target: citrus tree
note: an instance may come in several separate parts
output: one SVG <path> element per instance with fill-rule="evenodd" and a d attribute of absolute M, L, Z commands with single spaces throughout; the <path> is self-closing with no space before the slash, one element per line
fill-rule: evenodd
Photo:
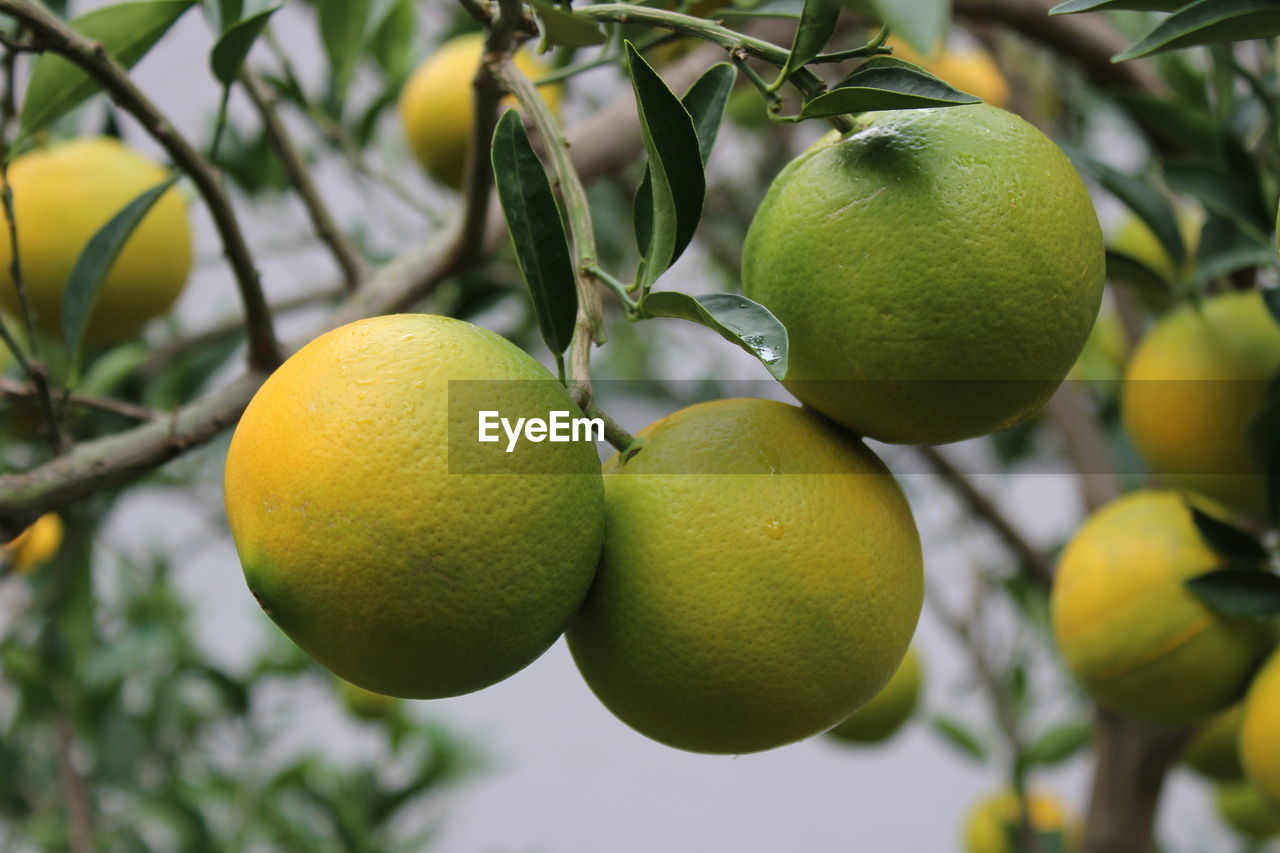
<path fill-rule="evenodd" d="M 476 751 L 401 704 L 480 691 L 525 668 L 562 636 L 593 695 L 637 734 L 684 752 L 733 755 L 776 749 L 819 735 L 854 751 L 889 739 L 920 710 L 923 666 L 913 641 L 924 605 L 963 653 L 989 710 L 981 722 L 928 708 L 932 731 L 968 758 L 998 768 L 1006 786 L 978 800 L 958 839 L 970 853 L 1157 850 L 1156 817 L 1168 774 L 1184 765 L 1213 783 L 1216 808 L 1247 850 L 1280 833 L 1280 582 L 1273 570 L 1280 503 L 1280 306 L 1276 236 L 1280 173 L 1280 7 L 1272 0 L 840 0 L 697 2 L 146 0 L 100 5 L 0 0 L 1 319 L 0 527 L 7 535 L 0 577 L 0 840 L 20 849 L 415 849 L 431 840 L 414 807 L 477 765 Z M 250 594 L 280 630 L 246 667 L 218 664 L 196 641 L 191 604 L 171 579 L 185 548 L 143 562 L 103 553 L 102 526 L 145 485 L 191 496 L 218 489 L 216 531 L 229 528 Z M 335 697 L 378 734 L 380 753 L 352 766 L 314 749 L 283 757 L 268 747 L 290 723 L 267 711 L 271 688 L 303 690 L 323 671 Z M 934 488 L 945 488 L 1004 550 L 973 566 L 971 602 L 926 593 L 930 554 L 951 536 L 912 510 Z M 134 66 L 194 21 L 219 107 L 193 128 L 158 107 Z M 1022 529 L 1029 513 L 967 472 L 975 459 L 1006 475 L 1056 466 L 1077 477 L 1078 524 L 1061 542 L 1040 542 Z M 292 216 L 328 270 L 278 298 L 268 220 Z M 1037 784 L 1040 771 L 1087 753 L 1095 769 L 1082 818 Z M 240 312 L 227 323 L 183 317 L 194 276 L 236 295 Z M 643 398 L 669 414 L 641 429 L 617 414 Z M 672 362 L 708 360 L 697 385 L 665 382 Z M 728 354 L 749 361 L 749 386 L 726 380 Z M 324 53 L 319 80 L 299 67 L 309 45 Z M 334 172 L 351 190 L 339 206 L 324 177 Z"/>

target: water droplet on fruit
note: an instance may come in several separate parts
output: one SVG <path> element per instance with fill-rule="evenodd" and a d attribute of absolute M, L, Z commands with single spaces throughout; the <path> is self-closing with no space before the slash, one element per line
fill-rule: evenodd
<path fill-rule="evenodd" d="M 766 535 L 775 540 L 781 539 L 785 533 L 784 525 L 780 519 L 773 519 L 765 525 L 765 531 Z"/>

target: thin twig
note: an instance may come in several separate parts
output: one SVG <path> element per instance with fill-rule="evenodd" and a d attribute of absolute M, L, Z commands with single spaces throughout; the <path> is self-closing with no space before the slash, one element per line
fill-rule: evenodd
<path fill-rule="evenodd" d="M 64 715 L 59 719 L 57 735 L 58 772 L 69 817 L 70 831 L 70 848 L 73 853 L 91 853 L 95 848 L 92 830 L 92 809 L 84 779 L 74 765 L 74 735 L 70 721 Z"/>
<path fill-rule="evenodd" d="M 158 420 L 162 415 L 154 410 L 110 398 L 74 392 L 68 392 L 63 395 L 63 401 L 84 408 L 88 408 L 119 415 L 140 422 Z M 32 399 L 38 397 L 38 389 L 11 379 L 0 377 L 0 395 L 21 399 Z"/>

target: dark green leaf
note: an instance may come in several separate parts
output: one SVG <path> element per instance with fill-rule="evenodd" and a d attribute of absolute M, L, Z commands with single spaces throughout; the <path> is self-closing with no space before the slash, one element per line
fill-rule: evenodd
<path fill-rule="evenodd" d="M 212 27 L 215 33 L 221 33 L 241 18 L 242 14 L 242 5 L 241 0 L 203 0 L 203 5 L 209 18 Z"/>
<path fill-rule="evenodd" d="M 283 7 L 283 3 L 276 3 L 256 13 L 233 24 L 217 41 L 211 51 L 210 64 L 215 77 L 225 86 L 230 85 L 239 73 L 249 52 L 273 15 Z"/>
<path fill-rule="evenodd" d="M 195 0 L 145 0 L 145 2 L 128 2 L 97 9 L 73 20 L 71 26 L 85 36 L 100 44 L 113 59 L 126 69 L 134 66 L 193 4 Z M 29 135 L 53 122 L 97 91 L 98 87 L 91 77 L 67 59 L 50 52 L 40 55 L 34 64 L 23 102 L 22 135 Z"/>
<path fill-rule="evenodd" d="M 1280 616 L 1280 576 L 1268 572 L 1245 568 L 1226 568 L 1212 571 L 1187 580 L 1185 584 L 1192 593 L 1210 608 L 1230 618 L 1254 618 L 1267 619 Z"/>
<path fill-rule="evenodd" d="M 1161 309 L 1168 306 L 1173 298 L 1174 292 L 1165 274 L 1150 267 L 1143 260 L 1109 248 L 1106 252 L 1107 280 L 1133 287 L 1150 307 Z"/>
<path fill-rule="evenodd" d="M 529 287 L 544 341 L 554 354 L 561 355 L 571 342 L 577 309 L 575 273 L 563 221 L 548 178 L 530 143 L 519 113 L 512 108 L 502 116 L 496 127 L 491 155 L 498 194 L 522 273 Z"/>
<path fill-rule="evenodd" d="M 583 47 L 600 44 L 606 42 L 606 36 L 598 24 L 584 19 L 563 10 L 547 0 L 530 0 L 540 24 L 544 38 L 551 45 L 565 47 Z"/>
<path fill-rule="evenodd" d="M 1128 206 L 1152 231 L 1164 247 L 1177 268 L 1185 262 L 1186 252 L 1174 210 L 1165 196 L 1145 179 L 1123 173 L 1095 159 L 1081 151 L 1063 146 L 1065 150 L 1079 169 L 1089 175 Z"/>
<path fill-rule="evenodd" d="M 1057 726 L 1046 731 L 1027 748 L 1024 758 L 1029 765 L 1046 766 L 1056 765 L 1073 757 L 1091 741 L 1093 732 L 1092 725 L 1077 722 Z"/>
<path fill-rule="evenodd" d="M 987 751 L 978 738 L 959 722 L 941 715 L 936 715 L 930 720 L 933 730 L 941 736 L 949 744 L 963 754 L 980 763 L 985 763 L 987 759 Z"/>
<path fill-rule="evenodd" d="M 839 83 L 836 87 L 805 104 L 801 112 L 802 118 L 822 118 L 851 113 L 879 110 L 932 108 L 982 103 L 977 97 L 961 92 L 933 75 L 900 60 L 885 58 L 870 61 Z"/>
<path fill-rule="evenodd" d="M 896 34 L 920 53 L 926 55 L 932 54 L 941 42 L 950 26 L 951 0 L 870 0 L 871 5 L 879 15 L 882 21 Z"/>
<path fill-rule="evenodd" d="M 1259 191 L 1257 183 L 1249 182 L 1227 170 L 1216 166 L 1190 163 L 1165 163 L 1164 173 L 1171 186 L 1200 200 L 1209 211 L 1225 218 L 1236 221 L 1260 234 L 1270 230 L 1271 224 L 1269 210 Z"/>
<path fill-rule="evenodd" d="M 417 23 L 417 11 L 413 0 L 397 0 L 379 24 L 370 39 L 370 51 L 375 61 L 388 80 L 397 82 L 406 78 L 412 66 L 414 39 Z"/>
<path fill-rule="evenodd" d="M 1272 37 L 1280 34 L 1280 4 L 1273 0 L 1198 0 L 1182 8 L 1159 23 L 1134 46 L 1114 57 L 1114 61 L 1123 61 L 1165 51 L 1201 45 Z"/>
<path fill-rule="evenodd" d="M 766 308 L 739 294 L 726 293 L 712 294 L 695 297 L 672 291 L 661 291 L 647 294 L 641 301 L 637 309 L 644 316 L 680 318 L 706 326 L 761 360 L 772 375 L 779 380 L 785 379 L 788 363 L 788 341 L 786 329 Z"/>
<path fill-rule="evenodd" d="M 1268 552 L 1258 540 L 1250 533 L 1212 516 L 1188 502 L 1194 523 L 1200 535 L 1209 548 L 1228 562 L 1238 563 L 1264 564 L 1268 558 Z"/>
<path fill-rule="evenodd" d="M 88 242 L 78 258 L 69 278 L 63 297 L 62 315 L 64 335 L 71 363 L 75 363 L 81 341 L 95 302 L 102 285 L 128 239 L 152 207 L 175 182 L 178 176 L 174 175 L 138 196 L 108 221 Z"/>
<path fill-rule="evenodd" d="M 1247 232 L 1239 227 L 1239 223 L 1211 213 L 1202 230 L 1196 258 L 1195 275 L 1197 283 L 1204 284 L 1241 269 L 1270 265 L 1274 263 L 1274 254 L 1268 243 L 1261 241 L 1252 229 Z"/>
<path fill-rule="evenodd" d="M 790 51 L 775 83 L 771 88 L 779 88 L 793 72 L 803 67 L 819 54 L 834 35 L 840 11 L 839 0 L 804 0 L 800 18 Z"/>
<path fill-rule="evenodd" d="M 369 18 L 371 0 L 315 0 L 322 42 L 329 60 L 331 74 L 339 92 L 344 92 L 354 70 L 365 40 L 366 24 Z"/>
<path fill-rule="evenodd" d="M 1262 297 L 1266 306 L 1274 319 L 1280 323 L 1280 288 L 1269 288 L 1262 291 Z"/>
<path fill-rule="evenodd" d="M 1050 9 L 1049 15 L 1057 15 L 1108 10 L 1158 11 L 1173 11 L 1186 5 L 1189 0 L 1068 0 Z"/>
<path fill-rule="evenodd" d="M 705 182 L 698 136 L 690 113 L 628 40 L 626 47 L 645 148 L 648 154 L 648 171 L 652 187 L 651 199 L 652 217 L 648 243 L 644 248 L 639 280 L 642 288 L 647 288 L 678 259 L 691 240 L 701 215 L 705 194 Z"/>

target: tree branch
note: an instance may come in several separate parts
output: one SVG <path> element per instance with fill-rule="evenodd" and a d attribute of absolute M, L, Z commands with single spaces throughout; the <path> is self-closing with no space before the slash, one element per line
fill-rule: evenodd
<path fill-rule="evenodd" d="M 65 402 L 85 408 L 95 409 L 138 421 L 157 420 L 161 415 L 153 410 L 109 398 L 72 392 L 68 392 L 61 397 Z M 36 388 L 8 378 L 0 377 L 0 395 L 22 399 L 38 398 L 39 392 Z"/>

